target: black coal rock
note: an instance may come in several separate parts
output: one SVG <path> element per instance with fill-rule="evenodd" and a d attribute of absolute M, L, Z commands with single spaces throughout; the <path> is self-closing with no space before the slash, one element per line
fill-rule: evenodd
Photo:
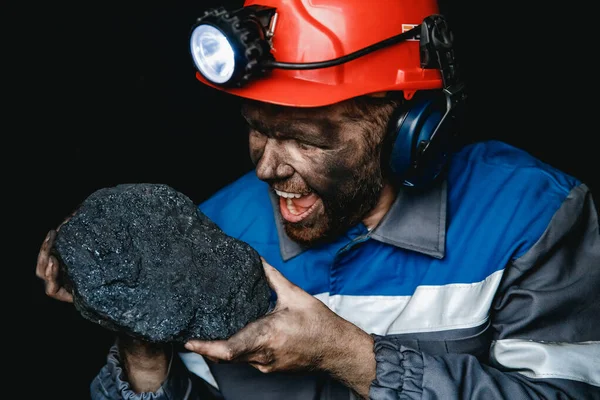
<path fill-rule="evenodd" d="M 75 306 L 82 316 L 109 329 L 153 342 L 162 343 L 170 342 L 183 343 L 191 338 L 206 339 L 225 339 L 268 311 L 270 295 L 259 254 L 248 244 L 227 235 L 201 211 L 188 197 L 164 184 L 123 184 L 98 190 L 85 199 L 73 215 L 58 231 L 53 250 L 60 263 L 62 284 L 72 293 Z"/>

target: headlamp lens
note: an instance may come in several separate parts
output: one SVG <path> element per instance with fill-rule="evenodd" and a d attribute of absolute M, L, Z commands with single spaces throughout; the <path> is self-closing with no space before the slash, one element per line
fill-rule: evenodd
<path fill-rule="evenodd" d="M 227 38 L 219 29 L 207 24 L 203 24 L 196 27 L 193 32 L 191 38 L 191 51 L 195 63 L 200 72 L 208 79 L 213 82 L 219 84 L 227 82 L 233 76 L 235 65 L 235 58 L 233 49 Z"/>

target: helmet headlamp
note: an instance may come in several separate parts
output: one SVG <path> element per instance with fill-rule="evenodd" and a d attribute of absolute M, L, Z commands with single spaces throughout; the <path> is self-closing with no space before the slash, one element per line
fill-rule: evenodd
<path fill-rule="evenodd" d="M 349 49 L 358 39 L 356 32 L 346 30 L 344 20 L 332 19 L 319 21 L 308 18 L 291 3 L 273 1 L 272 6 L 253 4 L 246 5 L 231 11 L 221 7 L 206 10 L 192 28 L 190 39 L 190 51 L 198 73 L 208 84 L 236 93 L 243 93 L 250 98 L 267 99 L 277 103 L 288 103 L 285 98 L 303 98 L 302 104 L 320 104 L 329 100 L 341 99 L 361 94 L 392 90 L 406 90 L 410 99 L 415 90 L 437 88 L 441 77 L 441 85 L 451 98 L 461 97 L 463 83 L 458 79 L 453 47 L 453 36 L 444 17 L 436 13 L 425 13 L 436 9 L 425 7 L 420 14 L 422 18 L 420 24 L 402 24 L 402 32 L 393 34 L 390 23 L 386 29 L 389 35 L 386 39 L 375 39 L 374 43 L 365 46 L 364 41 L 359 49 L 346 54 L 339 52 L 342 38 Z M 419 42 L 416 54 L 420 61 L 414 59 L 414 46 L 407 47 L 381 57 L 375 56 L 366 63 L 356 64 L 343 70 L 349 77 L 338 80 L 341 75 L 327 71 L 318 75 L 312 71 L 340 65 L 379 50 L 411 39 Z M 334 49 L 334 57 L 317 62 L 283 62 L 275 59 L 274 53 L 283 58 L 290 57 L 300 60 L 312 51 L 310 44 L 312 40 L 329 40 L 329 47 Z M 272 85 L 253 85 L 245 87 L 247 83 L 267 74 L 273 69 L 292 70 L 304 70 L 308 73 L 277 74 Z M 276 48 L 290 36 L 292 44 L 298 40 L 300 24 L 307 29 L 302 49 Z M 283 29 L 275 36 L 279 6 L 287 13 Z M 292 79 L 302 83 L 302 92 L 289 92 L 301 87 L 289 84 Z M 376 72 L 367 82 L 364 78 L 364 71 L 371 69 Z M 320 94 L 315 83 L 324 87 L 330 94 Z M 312 94 L 322 96 L 322 100 L 307 100 Z M 365 30 L 361 36 L 375 37 L 370 30 Z M 322 49 L 326 46 L 315 46 L 315 55 Z M 348 15 L 359 12 L 349 7 Z M 439 75 L 430 70 L 439 70 Z M 293 104 L 301 103 L 294 99 Z"/>
<path fill-rule="evenodd" d="M 227 87 L 234 86 L 241 86 L 253 77 L 261 75 L 266 71 L 265 62 L 273 59 L 270 50 L 268 26 L 274 20 L 275 12 L 274 8 L 255 5 L 241 8 L 230 12 L 223 8 L 207 10 L 198 20 L 192 31 L 190 41 L 190 48 L 193 60 L 198 70 L 206 79 L 215 84 Z"/>
<path fill-rule="evenodd" d="M 251 5 L 230 12 L 222 7 L 205 11 L 204 15 L 198 19 L 191 32 L 190 47 L 193 60 L 199 72 L 211 83 L 226 87 L 240 87 L 253 78 L 263 75 L 273 68 L 302 70 L 331 67 L 350 61 L 374 51 L 418 36 L 421 30 L 420 25 L 416 27 L 352 53 L 335 59 L 317 62 L 297 63 L 276 62 L 271 53 L 271 40 L 274 30 L 277 16 L 276 9 L 271 7 Z"/>

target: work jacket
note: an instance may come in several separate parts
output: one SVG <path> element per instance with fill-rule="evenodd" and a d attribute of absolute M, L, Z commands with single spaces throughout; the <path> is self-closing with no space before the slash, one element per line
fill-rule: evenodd
<path fill-rule="evenodd" d="M 553 398 L 600 399 L 600 240 L 598 216 L 589 188 L 578 180 L 503 142 L 488 141 L 470 144 L 452 156 L 445 178 L 426 191 L 401 189 L 390 210 L 372 231 L 360 223 L 332 242 L 306 248 L 290 240 L 283 229 L 276 194 L 251 171 L 225 187 L 198 206 L 212 220 L 226 233 L 249 244 L 285 277 L 326 304 L 333 311 L 373 336 L 377 375 L 369 390 L 372 399 L 526 399 Z M 175 354 L 169 376 L 157 393 L 134 394 L 123 376 L 117 350 L 113 345 L 106 364 L 92 384 L 93 398 L 162 399 L 224 398 L 230 400 L 333 400 L 354 398 L 352 391 L 322 372 L 278 372 L 263 374 L 247 364 L 213 364 L 196 354 L 183 351 Z"/>

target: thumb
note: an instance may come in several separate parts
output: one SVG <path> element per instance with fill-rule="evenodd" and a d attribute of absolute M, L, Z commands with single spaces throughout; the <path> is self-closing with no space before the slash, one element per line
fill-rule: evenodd
<path fill-rule="evenodd" d="M 192 339 L 185 343 L 184 347 L 188 350 L 209 358 L 211 361 L 216 362 L 216 360 L 232 361 L 240 355 L 244 350 L 240 348 L 234 348 L 230 342 L 226 340 L 205 341 Z"/>
<path fill-rule="evenodd" d="M 287 279 L 275 268 L 268 263 L 265 259 L 261 257 L 262 262 L 267 281 L 269 285 L 277 294 L 280 299 L 287 292 L 294 290 L 298 287 Z"/>

